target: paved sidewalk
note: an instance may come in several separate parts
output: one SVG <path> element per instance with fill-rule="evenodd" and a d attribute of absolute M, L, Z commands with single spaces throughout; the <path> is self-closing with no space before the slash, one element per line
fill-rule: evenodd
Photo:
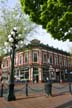
<path fill-rule="evenodd" d="M 56 95 L 51 97 L 52 96 L 47 97 L 49 96 L 31 96 L 27 97 L 25 96 L 19 95 L 16 97 L 16 101 L 9 101 L 5 100 L 5 98 L 4 97 L 0 98 L 0 108 L 72 108 L 72 95 L 70 94 L 66 94 L 57 96 Z"/>

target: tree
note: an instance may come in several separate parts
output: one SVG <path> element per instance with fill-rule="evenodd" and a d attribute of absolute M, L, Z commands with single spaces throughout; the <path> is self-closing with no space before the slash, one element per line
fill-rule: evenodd
<path fill-rule="evenodd" d="M 22 9 L 27 15 L 28 13 L 32 21 L 36 22 L 37 24 L 41 24 L 43 27 L 44 28 L 48 31 L 47 32 L 51 33 L 54 38 L 59 40 L 63 40 L 64 41 L 68 39 L 71 41 L 72 41 L 72 0 L 20 0 L 21 5 L 22 7 Z"/>
<path fill-rule="evenodd" d="M 37 27 L 37 25 L 36 25 L 30 21 L 28 16 L 24 14 L 22 14 L 22 10 L 21 9 L 20 4 L 15 4 L 17 5 L 13 8 L 11 8 L 7 5 L 8 1 L 8 0 L 7 1 L 3 0 L 5 1 L 2 0 L 0 3 L 0 54 L 4 53 L 3 52 L 2 47 L 3 49 L 4 43 L 7 39 L 8 37 L 8 36 L 13 28 L 14 27 L 18 27 L 18 32 L 21 33 L 22 36 L 24 40 L 26 39 L 27 35 Z"/>

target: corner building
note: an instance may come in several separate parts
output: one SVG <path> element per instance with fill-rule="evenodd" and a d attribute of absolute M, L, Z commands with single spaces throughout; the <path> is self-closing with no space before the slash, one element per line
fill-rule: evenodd
<path fill-rule="evenodd" d="M 63 81 L 67 81 L 68 79 L 68 73 L 72 71 L 72 59 L 69 53 L 63 51 L 58 49 L 56 49 L 47 45 L 42 44 L 39 40 L 35 39 L 33 40 L 27 45 L 25 47 L 18 50 L 16 50 L 15 59 L 14 61 L 15 65 L 14 64 L 15 78 L 17 80 L 23 81 L 25 80 L 29 80 L 29 82 L 34 82 L 36 83 L 45 82 L 47 77 L 54 81 L 60 82 L 61 80 Z M 1 68 L 2 68 L 2 75 L 4 79 L 9 79 L 10 74 L 11 58 L 9 55 L 5 55 L 4 59 L 3 57 Z M 70 79 L 72 79 L 71 75 L 70 74 Z"/>

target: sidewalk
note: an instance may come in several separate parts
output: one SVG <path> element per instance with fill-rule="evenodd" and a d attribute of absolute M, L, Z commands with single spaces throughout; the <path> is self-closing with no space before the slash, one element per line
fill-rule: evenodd
<path fill-rule="evenodd" d="M 4 97 L 0 98 L 0 108 L 71 108 L 72 106 L 72 95 L 70 94 L 63 94 L 65 95 L 54 96 L 50 97 L 52 96 L 47 97 L 49 96 L 27 96 L 29 97 L 19 95 L 16 97 L 16 101 L 9 101 L 5 100 L 5 98 Z"/>

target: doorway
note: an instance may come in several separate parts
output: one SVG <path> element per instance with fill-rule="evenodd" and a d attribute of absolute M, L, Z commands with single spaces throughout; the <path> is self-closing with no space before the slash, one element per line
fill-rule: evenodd
<path fill-rule="evenodd" d="M 39 79 L 39 76 L 38 69 L 39 68 L 35 67 L 33 69 L 33 81 L 34 83 L 38 83 Z"/>

